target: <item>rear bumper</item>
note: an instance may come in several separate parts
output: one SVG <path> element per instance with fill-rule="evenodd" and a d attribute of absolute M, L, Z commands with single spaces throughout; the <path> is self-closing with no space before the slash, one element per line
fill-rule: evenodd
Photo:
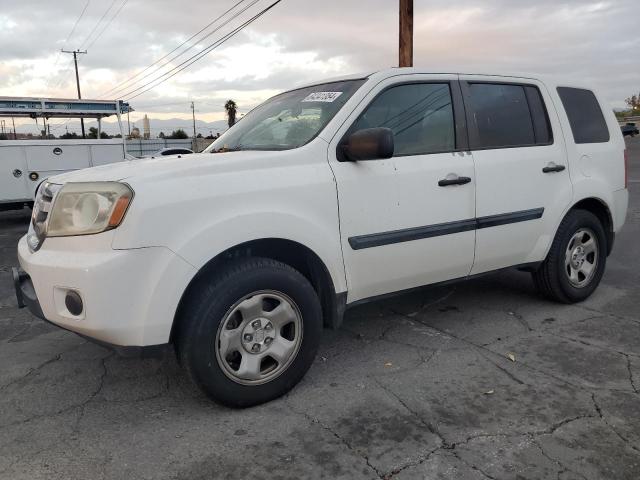
<path fill-rule="evenodd" d="M 613 231 L 617 233 L 621 229 L 625 222 L 628 210 L 629 196 L 628 189 L 624 188 L 613 192 L 613 203 L 611 211 L 613 219 Z"/>

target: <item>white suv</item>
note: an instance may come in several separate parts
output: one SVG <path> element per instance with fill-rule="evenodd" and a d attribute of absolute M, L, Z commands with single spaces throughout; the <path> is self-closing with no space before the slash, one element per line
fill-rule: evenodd
<path fill-rule="evenodd" d="M 393 69 L 319 83 L 275 96 L 249 113 L 205 152 L 180 158 L 151 159 L 104 166 L 53 177 L 39 189 L 29 233 L 17 245 L 21 269 L 13 271 L 19 303 L 59 326 L 123 350 L 145 350 L 172 343 L 183 366 L 208 396 L 231 406 L 250 406 L 284 394 L 302 378 L 314 359 L 323 326 L 339 327 L 345 307 L 386 294 L 516 266 L 531 272 L 541 293 L 563 303 L 587 299 L 600 282 L 616 233 L 624 223 L 628 203 L 624 141 L 612 110 L 593 91 L 578 84 L 528 77 L 464 74 L 435 74 L 415 69 Z"/>

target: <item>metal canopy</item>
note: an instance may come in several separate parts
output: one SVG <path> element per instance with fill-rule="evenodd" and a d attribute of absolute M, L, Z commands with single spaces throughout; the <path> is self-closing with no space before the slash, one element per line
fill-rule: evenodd
<path fill-rule="evenodd" d="M 26 97 L 0 97 L 0 117 L 5 116 L 40 118 L 101 118 L 113 115 L 125 114 L 134 111 L 128 103 L 119 100 L 57 99 Z"/>

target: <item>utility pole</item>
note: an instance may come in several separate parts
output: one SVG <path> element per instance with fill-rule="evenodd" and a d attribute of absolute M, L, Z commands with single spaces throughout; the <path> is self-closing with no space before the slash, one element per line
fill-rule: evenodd
<path fill-rule="evenodd" d="M 14 140 L 18 139 L 17 138 L 16 130 L 15 125 L 14 117 L 12 115 L 11 119 L 12 119 L 13 128 Z"/>
<path fill-rule="evenodd" d="M 193 137 L 195 140 L 196 136 L 196 132 L 195 115 L 195 110 L 194 103 L 192 100 L 191 105 L 192 112 L 193 126 Z"/>
<path fill-rule="evenodd" d="M 63 50 L 62 48 L 61 52 L 66 53 L 73 54 L 75 69 L 76 78 L 77 86 L 78 99 L 81 99 L 81 93 L 79 77 L 78 69 L 77 56 L 79 54 L 87 54 L 86 50 L 82 51 L 78 50 L 71 51 Z M 85 133 L 84 118 L 81 118 L 81 126 L 83 140 L 85 137 Z"/>
<path fill-rule="evenodd" d="M 399 15 L 399 67 L 413 67 L 413 0 L 400 0 L 399 3 L 400 8 Z"/>
<path fill-rule="evenodd" d="M 196 134 L 195 113 L 195 108 L 193 100 L 191 103 L 192 114 L 193 124 L 193 138 L 192 147 L 193 151 L 197 152 L 198 150 Z"/>

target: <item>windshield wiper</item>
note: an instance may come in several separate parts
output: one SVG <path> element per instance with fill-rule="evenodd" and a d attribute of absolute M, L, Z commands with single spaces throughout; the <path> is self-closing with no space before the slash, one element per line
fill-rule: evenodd
<path fill-rule="evenodd" d="M 218 149 L 212 150 L 211 153 L 221 153 L 237 151 L 240 151 L 244 148 L 240 145 L 239 145 L 235 147 L 222 147 Z"/>

